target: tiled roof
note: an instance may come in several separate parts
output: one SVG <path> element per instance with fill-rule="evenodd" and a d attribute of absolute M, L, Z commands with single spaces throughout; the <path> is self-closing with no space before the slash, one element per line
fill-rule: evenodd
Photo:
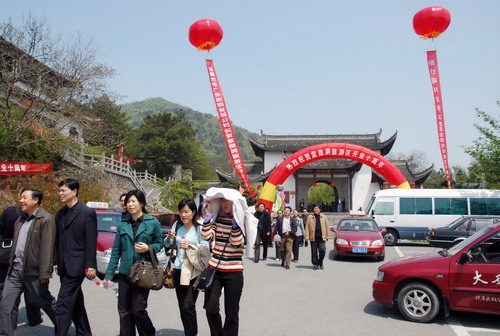
<path fill-rule="evenodd" d="M 348 143 L 362 146 L 374 150 L 379 150 L 383 156 L 388 154 L 392 148 L 397 136 L 397 132 L 387 140 L 382 142 L 380 140 L 381 129 L 378 133 L 368 134 L 347 134 L 325 135 L 270 135 L 261 133 L 259 138 L 249 136 L 249 140 L 256 155 L 262 158 L 265 151 L 290 151 L 295 152 L 307 147 L 324 143 Z"/>
<path fill-rule="evenodd" d="M 250 183 L 264 182 L 267 179 L 274 169 L 274 168 L 268 172 L 264 174 L 260 173 L 265 169 L 262 161 L 255 161 L 253 162 L 245 162 L 245 167 L 247 171 L 247 175 Z M 216 172 L 221 182 L 225 182 L 229 180 L 239 180 L 239 177 L 234 170 L 230 173 L 223 171 L 216 167 Z"/>
<path fill-rule="evenodd" d="M 409 160 L 392 160 L 391 162 L 397 167 L 406 178 L 409 183 L 415 183 L 416 185 L 420 185 L 424 183 L 432 172 L 434 168 L 433 164 L 429 167 L 420 172 L 413 172 L 409 165 Z M 372 180 L 385 181 L 387 180 L 376 171 L 373 171 Z"/>

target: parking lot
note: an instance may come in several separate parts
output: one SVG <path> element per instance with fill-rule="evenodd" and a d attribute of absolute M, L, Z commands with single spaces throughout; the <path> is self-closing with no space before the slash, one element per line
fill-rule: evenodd
<path fill-rule="evenodd" d="M 325 260 L 325 270 L 313 270 L 310 261 L 310 248 L 302 247 L 299 263 L 292 263 L 291 270 L 285 270 L 274 259 L 274 249 L 269 249 L 269 259 L 257 263 L 245 259 L 245 281 L 240 312 L 240 335 L 376 335 L 400 335 L 489 336 L 500 333 L 500 321 L 499 316 L 454 312 L 447 318 L 441 313 L 436 320 L 428 324 L 420 324 L 407 321 L 395 310 L 372 301 L 371 286 L 380 262 L 364 258 L 333 261 L 332 244 L 330 240 L 327 244 L 327 260 Z M 86 305 L 94 335 L 117 335 L 119 331 L 118 315 L 116 308 L 116 288 L 104 289 L 89 281 L 85 281 L 84 286 Z M 163 289 L 157 292 L 151 292 L 148 310 L 159 335 L 183 335 L 175 294 L 173 290 Z M 386 247 L 386 261 L 400 257 L 430 252 L 437 250 L 426 244 L 404 242 L 396 247 Z M 24 304 L 21 303 L 18 335 L 53 335 L 53 330 L 49 319 L 45 317 L 42 325 L 32 328 L 26 326 Z M 210 335 L 203 308 L 203 293 L 198 300 L 198 319 L 200 335 Z M 59 285 L 57 277 L 50 283 L 53 294 L 57 294 Z"/>

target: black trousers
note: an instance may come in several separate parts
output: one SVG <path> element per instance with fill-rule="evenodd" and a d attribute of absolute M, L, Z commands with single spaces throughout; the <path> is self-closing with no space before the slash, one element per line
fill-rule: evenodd
<path fill-rule="evenodd" d="M 193 336 L 198 334 L 198 329 L 196 307 L 196 303 L 199 291 L 194 289 L 193 285 L 196 279 L 192 279 L 189 286 L 180 285 L 180 278 L 181 270 L 174 269 L 174 276 L 175 288 L 180 314 L 181 320 L 183 324 L 184 332 L 186 336 Z"/>
<path fill-rule="evenodd" d="M 260 258 L 260 249 L 261 247 L 260 242 L 262 242 L 263 254 L 263 259 L 266 260 L 268 252 L 268 248 L 271 242 L 271 237 L 270 235 L 262 234 L 257 234 L 257 236 L 255 244 L 255 259 L 254 257 L 255 262 L 258 262 Z"/>
<path fill-rule="evenodd" d="M 297 236 L 294 238 L 293 249 L 293 260 L 298 261 L 299 259 L 299 254 L 300 246 L 303 241 L 304 237 L 302 236 Z"/>
<path fill-rule="evenodd" d="M 6 335 L 15 335 L 15 331 L 18 323 L 18 309 L 22 292 L 29 293 L 31 298 L 35 299 L 38 306 L 42 307 L 53 323 L 55 324 L 55 315 L 54 311 L 56 303 L 55 299 L 51 294 L 49 290 L 49 283 L 40 283 L 38 276 L 24 276 L 21 271 L 13 269 L 10 275 L 6 278 L 3 296 L 0 305 L 0 333 L 4 333 Z"/>
<path fill-rule="evenodd" d="M 205 292 L 204 308 L 205 308 L 211 336 L 237 336 L 239 328 L 239 305 L 243 287 L 243 272 L 228 272 L 216 271 L 215 278 L 211 289 Z M 223 287 L 224 289 L 225 320 L 223 326 L 220 312 L 220 299 Z"/>
<path fill-rule="evenodd" d="M 147 312 L 147 302 L 150 290 L 130 284 L 125 274 L 119 274 L 118 279 L 119 288 L 118 289 L 118 311 L 120 319 L 120 336 L 136 336 L 136 327 L 140 336 L 154 336 L 156 331 Z"/>
<path fill-rule="evenodd" d="M 24 297 L 26 313 L 27 317 L 28 325 L 33 326 L 40 324 L 43 320 L 42 319 L 41 311 L 40 307 L 36 303 L 36 299 L 32 297 L 28 291 L 24 291 Z M 1 265 L 0 268 L 0 301 L 1 301 L 4 284 L 6 279 L 7 273 L 9 266 Z"/>
<path fill-rule="evenodd" d="M 321 266 L 323 265 L 323 261 L 326 253 L 326 245 L 325 241 L 321 240 L 322 241 L 310 241 L 311 248 L 311 252 L 312 264 L 317 266 Z"/>
<path fill-rule="evenodd" d="M 59 336 L 67 336 L 72 321 L 75 325 L 77 335 L 92 335 L 90 325 L 86 311 L 84 302 L 84 298 L 81 286 L 82 283 L 85 278 L 84 276 L 76 277 L 69 276 L 63 269 L 60 274 L 60 279 L 61 283 L 57 301 L 55 315 L 56 325 L 55 334 Z"/>

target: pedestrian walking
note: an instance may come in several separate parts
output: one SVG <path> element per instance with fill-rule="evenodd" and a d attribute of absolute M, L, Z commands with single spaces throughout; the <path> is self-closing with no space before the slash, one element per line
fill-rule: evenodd
<path fill-rule="evenodd" d="M 276 226 L 276 230 L 277 234 L 281 237 L 281 246 L 280 250 L 281 254 L 281 266 L 287 268 L 285 269 L 290 269 L 290 265 L 293 245 L 294 237 L 295 233 L 297 229 L 297 222 L 291 215 L 291 207 L 287 206 L 286 205 L 283 216 L 277 218 Z"/>
<path fill-rule="evenodd" d="M 43 192 L 33 188 L 26 188 L 22 190 L 19 203 L 22 214 L 15 223 L 12 248 L 10 254 L 9 265 L 2 298 L 0 304 L 0 331 L 7 335 L 15 335 L 18 321 L 18 310 L 21 294 L 26 291 L 38 306 L 42 308 L 55 325 L 55 299 L 49 291 L 49 281 L 52 276 L 56 235 L 56 228 L 54 217 L 41 207 Z"/>
<path fill-rule="evenodd" d="M 71 323 L 75 326 L 77 335 L 92 335 L 91 329 L 85 307 L 81 285 L 86 277 L 91 280 L 96 277 L 96 269 L 97 219 L 95 211 L 78 201 L 78 194 L 80 186 L 77 180 L 69 178 L 58 183 L 58 190 L 59 198 L 64 207 L 57 212 L 55 218 L 57 229 L 57 239 L 55 263 L 55 270 L 59 274 L 61 283 L 55 312 L 56 326 L 55 334 L 59 336 L 67 336 Z"/>
<path fill-rule="evenodd" d="M 158 253 L 162 248 L 161 226 L 157 219 L 147 214 L 145 193 L 140 190 L 131 190 L 126 194 L 125 201 L 129 215 L 121 221 L 116 233 L 110 259 L 105 276 L 104 285 L 108 286 L 115 273 L 119 262 L 118 287 L 118 312 L 120 319 L 120 336 L 136 336 L 136 328 L 140 336 L 154 336 L 156 331 L 146 309 L 150 289 L 132 285 L 128 280 L 127 275 L 129 270 L 135 262 L 140 261 L 143 257 L 151 262 L 150 250 L 154 254 Z"/>
<path fill-rule="evenodd" d="M 215 268 L 215 277 L 211 288 L 205 291 L 205 300 L 204 304 L 211 336 L 227 335 L 234 336 L 238 335 L 239 325 L 239 308 L 243 285 L 243 267 L 242 258 L 244 254 L 244 240 L 246 236 L 249 242 L 254 242 L 256 237 L 258 220 L 250 213 L 245 199 L 237 190 L 222 188 L 211 188 L 206 191 L 204 209 L 205 215 L 202 237 L 207 240 L 215 240 L 213 254 L 208 267 Z M 220 298 L 224 289 L 224 297 L 225 319 L 223 324 L 220 312 Z M 247 257 L 253 257 L 253 244 L 249 243 L 246 249 Z"/>
<path fill-rule="evenodd" d="M 293 248 L 293 260 L 294 262 L 298 262 L 299 258 L 299 250 L 303 243 L 305 230 L 304 228 L 304 224 L 301 217 L 300 218 L 299 213 L 297 209 L 296 208 L 293 212 L 293 217 L 297 224 L 297 229 L 294 237 Z"/>
<path fill-rule="evenodd" d="M 180 220 L 174 224 L 165 241 L 165 247 L 168 248 L 175 246 L 176 255 L 173 267 L 175 288 L 181 319 L 186 336 L 193 336 L 198 334 L 198 329 L 196 307 L 196 303 L 199 291 L 192 287 L 197 278 L 200 272 L 189 261 L 188 250 L 190 247 L 194 249 L 201 249 L 203 244 L 205 250 L 204 254 L 209 256 L 209 243 L 201 237 L 201 225 L 197 223 L 197 208 L 193 199 L 185 199 L 178 204 L 178 208 Z"/>
<path fill-rule="evenodd" d="M 306 223 L 305 232 L 305 238 L 306 242 L 310 241 L 311 247 L 311 257 L 314 271 L 315 270 L 319 269 L 323 270 L 324 268 L 323 262 L 326 252 L 326 243 L 328 240 L 328 221 L 327 217 L 322 214 L 320 208 L 317 204 L 313 209 L 313 215 L 309 216 Z"/>
<path fill-rule="evenodd" d="M 280 250 L 281 244 L 281 236 L 277 233 L 276 228 L 277 219 L 283 216 L 283 209 L 282 211 L 281 209 L 277 211 L 277 216 L 274 220 L 272 226 L 273 231 L 272 232 L 275 248 L 276 261 L 280 261 L 281 259 L 281 254 Z"/>
<path fill-rule="evenodd" d="M 261 243 L 262 241 L 263 256 L 262 260 L 266 260 L 267 256 L 268 248 L 271 242 L 272 226 L 270 214 L 266 211 L 264 203 L 260 203 L 257 207 L 257 212 L 253 215 L 258 219 L 257 236 L 255 246 L 255 256 L 254 260 L 257 264 L 260 258 L 260 251 Z"/>

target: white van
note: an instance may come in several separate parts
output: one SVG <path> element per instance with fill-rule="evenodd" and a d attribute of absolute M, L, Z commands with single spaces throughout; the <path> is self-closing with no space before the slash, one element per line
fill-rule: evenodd
<path fill-rule="evenodd" d="M 384 237 L 387 245 L 391 246 L 396 244 L 399 239 L 425 240 L 429 228 L 433 228 L 446 225 L 463 215 L 500 215 L 500 190 L 472 189 L 388 189 L 378 191 L 374 194 L 367 207 L 367 215 L 373 217 L 381 228 L 388 229 Z"/>

